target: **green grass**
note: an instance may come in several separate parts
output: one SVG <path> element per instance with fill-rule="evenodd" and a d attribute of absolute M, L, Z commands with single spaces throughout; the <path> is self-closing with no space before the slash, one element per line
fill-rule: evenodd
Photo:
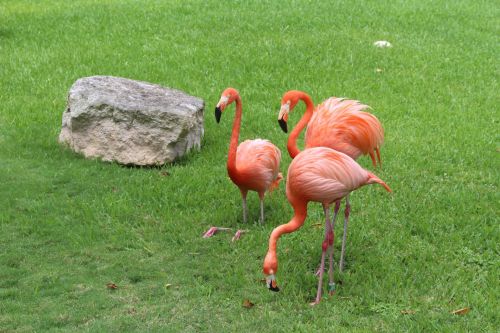
<path fill-rule="evenodd" d="M 0 332 L 63 331 L 121 332 L 128 331 L 297 332 L 336 331 L 494 332 L 499 329 L 499 166 L 498 62 L 499 6 L 489 1 L 322 1 L 232 1 L 4 1 L 0 2 Z M 301 230 L 280 239 L 278 281 L 283 291 L 271 294 L 262 283 L 261 267 L 271 229 L 287 221 L 292 213 L 282 186 L 266 200 L 266 225 L 258 226 L 258 199 L 254 193 L 249 199 L 251 231 L 235 244 L 227 233 L 205 240 L 200 235 L 211 225 L 242 227 L 240 193 L 227 177 L 225 164 L 233 112 L 227 112 L 218 126 L 213 119 L 213 108 L 224 88 L 232 86 L 240 90 L 244 105 L 241 139 L 260 137 L 271 139 L 283 152 L 282 172 L 286 172 L 290 159 L 286 153 L 286 138 L 276 121 L 282 94 L 289 89 L 306 90 L 317 104 L 329 96 L 346 96 L 369 104 L 386 129 L 386 142 L 382 150 L 384 168 L 375 172 L 394 189 L 392 196 L 375 186 L 362 188 L 353 194 L 346 272 L 335 277 L 343 282 L 336 295 L 313 308 L 307 304 L 315 295 L 316 281 L 313 272 L 319 262 L 323 230 L 311 226 L 323 220 L 321 205 L 311 203 L 309 219 Z M 58 145 L 57 140 L 68 89 L 77 78 L 98 74 L 128 77 L 182 89 L 207 101 L 203 150 L 162 169 L 133 168 L 87 160 Z M 390 49 L 373 48 L 373 41 L 387 39 L 395 46 Z M 291 125 L 297 122 L 304 109 L 301 105 L 291 116 Z M 450 314 L 464 306 L 472 309 L 464 316 Z M 241 305 L 246 298 L 256 305 L 248 310 Z M 371 169 L 369 158 L 360 159 L 362 165 Z M 117 290 L 106 289 L 106 283 L 116 283 Z"/>

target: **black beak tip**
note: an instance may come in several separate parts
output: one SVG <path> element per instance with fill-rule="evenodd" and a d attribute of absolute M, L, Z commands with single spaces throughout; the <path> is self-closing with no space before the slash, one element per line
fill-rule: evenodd
<path fill-rule="evenodd" d="M 280 291 L 279 287 L 275 286 L 276 287 L 270 286 L 269 289 L 270 290 L 274 292 L 278 292 Z"/>
<path fill-rule="evenodd" d="M 216 107 L 215 110 L 215 114 L 216 122 L 219 123 L 221 118 L 222 112 L 220 108 L 218 107 Z"/>
<path fill-rule="evenodd" d="M 281 119 L 279 119 L 278 122 L 282 130 L 286 133 L 287 133 L 287 122 L 285 120 Z"/>

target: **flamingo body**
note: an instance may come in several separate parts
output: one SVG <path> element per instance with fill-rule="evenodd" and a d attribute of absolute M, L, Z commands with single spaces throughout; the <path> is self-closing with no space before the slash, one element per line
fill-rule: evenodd
<path fill-rule="evenodd" d="M 281 158 L 281 152 L 277 147 L 268 141 L 263 139 L 247 140 L 238 145 L 242 114 L 242 107 L 241 98 L 238 91 L 233 88 L 227 88 L 222 94 L 219 102 L 215 110 L 215 115 L 217 122 L 219 122 L 223 111 L 230 103 L 236 102 L 236 114 L 233 125 L 227 162 L 227 168 L 229 176 L 235 185 L 239 186 L 243 201 L 243 218 L 246 223 L 247 215 L 246 197 L 249 190 L 258 192 L 260 200 L 261 223 L 264 219 L 263 203 L 265 192 L 277 187 L 283 176 L 279 172 L 279 166 Z"/>
<path fill-rule="evenodd" d="M 380 148 L 384 140 L 384 131 L 378 119 L 373 114 L 363 111 L 370 107 L 355 100 L 331 97 L 326 100 L 315 108 L 310 96 L 301 91 L 292 90 L 285 93 L 282 99 L 282 104 L 278 120 L 282 129 L 286 132 L 288 115 L 301 99 L 306 105 L 306 111 L 289 136 L 287 146 L 289 154 L 293 158 L 301 152 L 297 146 L 297 139 L 303 129 L 307 126 L 305 141 L 305 148 L 320 147 L 328 147 L 346 154 L 355 160 L 362 155 L 369 155 L 373 165 L 381 165 Z M 348 220 L 350 209 L 349 196 L 346 196 L 346 202 L 343 239 L 339 267 L 342 272 L 344 265 Z M 340 206 L 336 204 L 334 213 L 336 217 Z"/>
<path fill-rule="evenodd" d="M 236 170 L 228 169 L 228 173 L 232 181 L 239 187 L 241 191 L 246 191 L 251 190 L 263 195 L 267 190 L 271 188 L 273 184 L 279 177 L 280 180 L 279 168 L 281 157 L 281 153 L 279 149 L 267 140 L 261 139 L 246 140 L 238 145 L 236 156 Z"/>
<path fill-rule="evenodd" d="M 306 104 L 306 112 L 291 133 L 288 140 L 287 147 L 290 155 L 293 159 L 300 151 L 297 147 L 297 139 L 303 129 L 307 126 L 305 141 L 306 148 L 319 147 L 328 147 L 346 154 L 355 159 L 362 155 L 368 154 L 372 158 L 372 162 L 376 167 L 375 152 L 380 162 L 380 156 L 379 151 L 384 139 L 383 127 L 375 116 L 365 111 L 369 106 L 360 103 L 359 101 L 333 97 L 329 98 L 315 108 L 310 96 L 303 92 L 293 90 L 285 93 L 282 99 L 282 105 L 279 116 L 280 126 L 286 130 L 286 123 L 288 119 L 288 113 L 292 111 L 300 99 Z"/>
<path fill-rule="evenodd" d="M 268 288 L 274 291 L 278 291 L 275 276 L 278 270 L 277 243 L 282 234 L 294 232 L 302 226 L 307 216 L 307 204 L 312 201 L 322 203 L 325 214 L 325 238 L 322 245 L 322 256 L 319 274 L 318 291 L 314 305 L 320 302 L 325 253 L 330 249 L 330 268 L 329 272 L 330 282 L 330 292 L 334 292 L 333 269 L 333 258 L 334 226 L 329 223 L 329 205 L 334 202 L 339 204 L 341 199 L 358 188 L 368 184 L 379 183 L 390 193 L 390 188 L 378 177 L 362 168 L 351 158 L 347 155 L 326 147 L 316 147 L 307 149 L 298 154 L 289 166 L 286 187 L 287 197 L 294 210 L 294 215 L 290 222 L 279 226 L 273 230 L 269 239 L 269 247 L 264 262 L 263 269 L 266 279 Z"/>
<path fill-rule="evenodd" d="M 351 192 L 364 185 L 371 183 L 373 175 L 365 170 L 351 158 L 345 154 L 325 147 L 316 147 L 314 148 L 306 149 L 293 160 L 289 168 L 287 179 L 287 196 L 294 200 L 299 200 L 303 202 L 308 202 L 313 201 L 328 205 L 335 201 L 339 200 L 346 196 Z"/>

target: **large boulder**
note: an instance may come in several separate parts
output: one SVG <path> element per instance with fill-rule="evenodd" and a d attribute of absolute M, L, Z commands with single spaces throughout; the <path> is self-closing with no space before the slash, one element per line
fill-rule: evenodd
<path fill-rule="evenodd" d="M 99 158 L 105 161 L 113 161 L 128 165 L 159 165 L 171 162 L 183 155 L 193 147 L 199 148 L 204 131 L 203 122 L 204 101 L 180 91 L 145 82 L 109 76 L 94 76 L 79 79 L 74 83 L 69 92 L 67 106 L 62 118 L 62 128 L 58 140 L 88 158 Z"/>

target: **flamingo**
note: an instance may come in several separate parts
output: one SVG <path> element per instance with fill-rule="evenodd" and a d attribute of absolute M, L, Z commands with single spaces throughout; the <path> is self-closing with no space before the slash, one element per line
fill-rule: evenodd
<path fill-rule="evenodd" d="M 316 298 L 312 305 L 318 304 L 321 298 L 322 290 L 323 273 L 325 265 L 325 256 L 328 249 L 330 249 L 329 258 L 329 292 L 331 296 L 336 289 L 333 277 L 333 249 L 335 216 L 331 224 L 329 220 L 329 205 L 334 202 L 338 204 L 342 198 L 347 196 L 351 192 L 364 185 L 377 183 L 383 186 L 388 192 L 392 191 L 383 181 L 373 174 L 365 170 L 354 160 L 345 154 L 326 147 L 313 147 L 305 150 L 298 154 L 289 166 L 286 185 L 286 195 L 294 210 L 294 216 L 290 221 L 275 228 L 270 235 L 268 251 L 263 264 L 263 271 L 266 276 L 267 287 L 273 291 L 278 291 L 275 274 L 278 270 L 278 261 L 276 252 L 277 242 L 282 234 L 294 232 L 302 226 L 307 216 L 307 206 L 310 201 L 319 202 L 323 205 L 325 217 L 325 237 L 322 243 L 322 253 L 320 265 L 318 286 Z"/>
<path fill-rule="evenodd" d="M 242 114 L 242 105 L 241 98 L 238 91 L 233 88 L 227 88 L 223 92 L 219 101 L 215 109 L 215 116 L 217 123 L 219 123 L 223 112 L 231 103 L 236 102 L 236 115 L 234 120 L 227 162 L 227 169 L 229 177 L 239 189 L 241 193 L 243 202 L 243 222 L 247 223 L 247 206 L 246 199 L 248 191 L 256 191 L 260 199 L 260 222 L 264 224 L 264 209 L 263 202 L 266 191 L 270 191 L 277 187 L 283 177 L 279 171 L 279 167 L 281 158 L 281 152 L 277 147 L 267 140 L 260 139 L 250 140 L 246 140 L 238 145 Z M 219 229 L 215 228 L 210 229 L 215 232 Z"/>
<path fill-rule="evenodd" d="M 306 110 L 300 121 L 292 131 L 288 139 L 287 148 L 292 159 L 300 152 L 297 146 L 297 137 L 307 124 L 307 129 L 305 137 L 305 147 L 328 147 L 346 154 L 355 160 L 362 155 L 368 154 L 371 158 L 373 165 L 377 165 L 375 154 L 381 166 L 380 149 L 384 139 L 384 131 L 378 119 L 373 115 L 364 111 L 368 106 L 360 103 L 359 101 L 333 97 L 329 98 L 315 108 L 309 95 L 301 91 L 292 90 L 285 93 L 281 102 L 281 108 L 278 119 L 279 124 L 283 131 L 287 132 L 288 115 L 301 99 L 306 105 Z M 344 228 L 339 268 L 343 272 L 348 222 L 351 207 L 348 194 L 346 199 Z M 334 217 L 339 212 L 340 203 L 334 207 Z"/>

